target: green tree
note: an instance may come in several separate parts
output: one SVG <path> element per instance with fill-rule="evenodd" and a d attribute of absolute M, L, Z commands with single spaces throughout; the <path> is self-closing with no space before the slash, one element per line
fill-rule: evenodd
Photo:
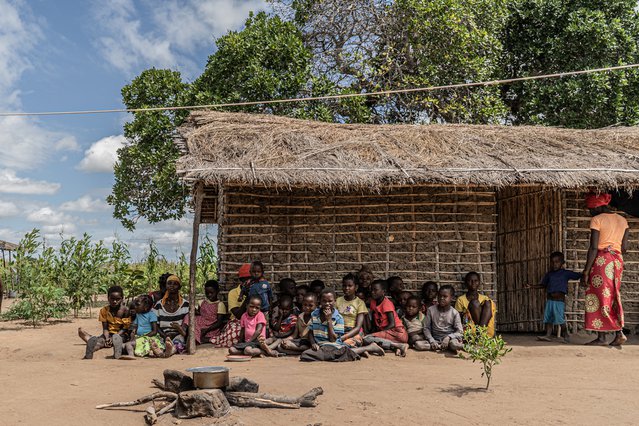
<path fill-rule="evenodd" d="M 636 0 L 518 0 L 509 3 L 509 17 L 503 33 L 504 47 L 503 66 L 506 77 L 517 77 L 635 63 L 639 61 L 637 42 L 639 38 L 639 24 Z M 639 71 L 633 69 L 608 73 L 601 73 L 557 79 L 525 82 L 504 88 L 504 96 L 509 105 L 514 124 L 538 124 L 579 128 L 595 128 L 617 124 L 634 125 L 639 121 Z"/>
<path fill-rule="evenodd" d="M 482 376 L 487 379 L 486 388 L 487 391 L 490 385 L 494 366 L 499 365 L 503 356 L 512 351 L 512 348 L 507 348 L 506 343 L 500 335 L 493 337 L 488 336 L 487 327 L 478 327 L 474 329 L 469 327 L 464 332 L 464 353 L 459 354 L 459 358 L 470 360 L 474 363 L 477 361 L 482 364 Z"/>
<path fill-rule="evenodd" d="M 112 191 L 107 200 L 114 208 L 114 217 L 120 220 L 127 229 L 132 230 L 139 219 L 144 216 L 151 223 L 169 219 L 178 219 L 184 215 L 187 201 L 186 192 L 176 176 L 175 162 L 179 155 L 179 150 L 172 141 L 176 127 L 182 123 L 189 111 L 163 111 L 137 112 L 133 113 L 133 120 L 124 125 L 124 134 L 128 143 L 118 151 L 118 160 L 114 166 L 115 181 Z M 167 70 L 150 69 L 143 72 L 122 90 L 123 103 L 130 109 L 184 105 L 187 98 L 189 85 L 183 82 L 179 72 Z"/>

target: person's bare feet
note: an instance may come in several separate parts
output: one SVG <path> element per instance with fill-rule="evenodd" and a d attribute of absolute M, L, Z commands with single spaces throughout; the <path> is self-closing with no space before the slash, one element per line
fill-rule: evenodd
<path fill-rule="evenodd" d="M 607 342 L 606 341 L 599 338 L 597 338 L 593 340 L 585 344 L 585 345 L 594 346 L 606 346 L 607 344 Z"/>
<path fill-rule="evenodd" d="M 395 353 L 397 357 L 398 356 L 404 357 L 406 356 L 406 352 L 408 348 L 408 344 L 401 344 L 399 348 L 397 348 Z"/>
<path fill-rule="evenodd" d="M 369 346 L 369 349 L 367 349 L 367 352 L 369 352 L 374 355 L 381 356 L 385 356 L 385 352 L 384 349 L 375 343 L 371 343 Z"/>
<path fill-rule="evenodd" d="M 369 358 L 369 355 L 367 351 L 365 351 L 359 354 L 362 358 Z"/>
<path fill-rule="evenodd" d="M 164 352 L 164 357 L 167 358 L 171 356 L 175 353 L 175 349 L 174 345 L 172 341 L 168 336 L 165 341 L 166 348 Z"/>
<path fill-rule="evenodd" d="M 563 339 L 562 338 L 562 343 L 566 344 L 570 344 L 571 342 L 570 337 L 569 335 L 565 335 Z"/>
<path fill-rule="evenodd" d="M 91 335 L 85 331 L 80 327 L 78 329 L 78 336 L 86 343 L 90 339 Z"/>
<path fill-rule="evenodd" d="M 155 341 L 151 341 L 150 343 L 151 351 L 152 352 L 154 356 L 159 358 L 164 356 L 164 352 L 159 347 Z"/>
<path fill-rule="evenodd" d="M 620 346 L 624 344 L 627 340 L 627 337 L 622 333 L 618 335 L 614 338 L 614 340 L 608 345 L 613 346 Z"/>

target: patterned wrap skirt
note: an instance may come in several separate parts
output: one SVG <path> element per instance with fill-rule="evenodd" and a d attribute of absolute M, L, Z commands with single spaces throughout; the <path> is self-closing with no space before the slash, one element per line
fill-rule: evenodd
<path fill-rule="evenodd" d="M 624 324 L 624 315 L 621 300 L 620 288 L 623 270 L 623 258 L 620 252 L 607 248 L 599 251 L 590 271 L 588 279 L 588 287 L 585 297 L 585 329 L 589 331 L 608 332 L 621 330 Z"/>

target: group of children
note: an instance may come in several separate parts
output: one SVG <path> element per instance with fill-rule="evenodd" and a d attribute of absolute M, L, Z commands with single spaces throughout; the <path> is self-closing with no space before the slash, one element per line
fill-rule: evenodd
<path fill-rule="evenodd" d="M 197 344 L 209 343 L 216 347 L 227 347 L 232 355 L 269 356 L 298 355 L 303 360 L 347 361 L 375 355 L 383 356 L 387 350 L 404 357 L 409 347 L 419 351 L 432 350 L 447 350 L 455 353 L 463 347 L 462 339 L 464 327 L 478 325 L 487 327 L 488 333 L 494 335 L 495 306 L 492 300 L 479 293 L 480 277 L 475 271 L 465 275 L 466 292 L 458 297 L 454 306 L 455 290 L 450 284 L 439 287 L 432 281 L 424 283 L 419 296 L 404 290 L 402 278 L 375 279 L 370 271 L 364 267 L 356 274 L 350 273 L 342 278 L 341 295 L 318 280 L 299 287 L 291 277 L 280 280 L 277 295 L 264 275 L 262 262 L 257 261 L 240 267 L 238 286 L 229 292 L 226 304 L 218 299 L 219 285 L 214 279 L 205 283 L 205 300 L 196 308 L 195 325 L 189 326 L 188 303 L 179 294 L 180 282 L 178 276 L 166 274 L 160 278 L 160 291 L 136 297 L 129 305 L 125 305 L 123 290 L 116 285 L 108 290 L 108 305 L 101 309 L 99 319 L 102 324 L 102 335 L 92 336 L 79 328 L 79 336 L 87 342 L 85 358 L 90 359 L 96 350 L 113 346 L 115 359 L 128 356 L 168 357 L 183 351 L 187 333 L 194 333 Z"/>

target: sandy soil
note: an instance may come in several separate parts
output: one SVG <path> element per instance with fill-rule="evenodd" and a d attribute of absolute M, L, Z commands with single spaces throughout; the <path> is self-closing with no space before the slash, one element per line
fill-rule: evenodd
<path fill-rule="evenodd" d="M 231 367 L 231 374 L 249 377 L 259 382 L 263 391 L 293 395 L 301 394 L 315 386 L 323 386 L 325 394 L 319 397 L 319 406 L 313 409 L 285 410 L 241 409 L 223 420 L 201 419 L 181 421 L 182 426 L 214 424 L 243 425 L 375 424 L 429 423 L 439 424 L 637 424 L 634 413 L 636 384 L 639 380 L 637 364 L 639 348 L 634 341 L 621 350 L 608 348 L 536 342 L 532 336 L 506 336 L 514 350 L 495 371 L 491 391 L 479 390 L 484 384 L 478 364 L 437 354 L 411 352 L 404 359 L 389 355 L 353 363 L 335 364 L 321 363 L 303 364 L 294 358 L 272 359 L 255 359 L 247 363 L 224 363 L 224 350 L 202 349 L 194 356 L 176 356 L 170 359 L 140 359 L 132 361 L 114 361 L 107 350 L 97 352 L 94 360 L 81 360 L 85 346 L 75 333 L 79 325 L 96 333 L 99 328 L 96 319 L 81 319 L 32 329 L 15 322 L 0 322 L 0 425 L 72 425 L 143 424 L 142 409 L 94 410 L 96 404 L 136 399 L 153 391 L 149 380 L 161 377 L 164 368 L 182 369 L 205 365 L 225 365 Z M 166 415 L 159 424 L 172 426 L 174 418 Z"/>

